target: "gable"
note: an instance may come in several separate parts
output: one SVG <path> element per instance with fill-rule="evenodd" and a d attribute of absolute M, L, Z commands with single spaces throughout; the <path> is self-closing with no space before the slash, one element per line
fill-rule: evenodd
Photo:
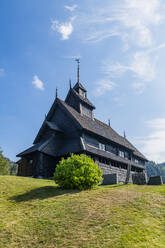
<path fill-rule="evenodd" d="M 42 125 L 33 143 L 35 144 L 39 142 L 43 139 L 50 136 L 53 132 L 53 130 L 52 125 L 56 126 L 56 130 L 54 130 L 55 133 L 56 131 L 57 133 L 58 129 L 64 132 L 65 134 L 75 136 L 73 135 L 77 135 L 77 131 L 76 131 L 79 126 L 77 122 L 74 119 L 68 112 L 65 108 L 63 108 L 57 98 L 54 102 L 51 108 Z"/>
<path fill-rule="evenodd" d="M 50 119 L 51 122 L 56 124 L 62 131 L 63 129 L 64 134 L 68 135 L 66 136 L 70 136 L 75 137 L 73 136 L 77 135 L 77 127 L 70 115 L 66 113 L 67 112 L 58 105 Z"/>

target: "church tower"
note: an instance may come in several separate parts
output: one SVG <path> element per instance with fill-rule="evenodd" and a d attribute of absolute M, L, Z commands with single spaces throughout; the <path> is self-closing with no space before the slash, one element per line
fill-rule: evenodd
<path fill-rule="evenodd" d="M 87 92 L 86 90 L 80 82 L 80 63 L 79 59 L 76 59 L 77 63 L 78 63 L 77 72 L 77 82 L 73 88 L 72 88 L 70 84 L 70 89 L 65 100 L 66 103 L 72 107 L 78 112 L 82 115 L 93 119 L 93 111 L 95 108 L 95 106 L 88 100 L 87 96 Z"/>

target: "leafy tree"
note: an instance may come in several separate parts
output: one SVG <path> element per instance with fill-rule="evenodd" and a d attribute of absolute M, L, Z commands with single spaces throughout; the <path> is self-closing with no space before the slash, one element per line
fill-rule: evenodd
<path fill-rule="evenodd" d="M 160 169 L 158 165 L 159 164 L 154 163 L 156 162 L 150 161 L 147 163 L 146 164 L 146 169 L 148 178 L 152 176 L 156 176 L 161 175 Z"/>
<path fill-rule="evenodd" d="M 165 163 L 158 164 L 154 163 L 156 162 L 150 161 L 146 164 L 146 169 L 148 178 L 152 176 L 162 176 L 163 181 L 165 184 Z"/>
<path fill-rule="evenodd" d="M 18 169 L 18 165 L 14 162 L 9 159 L 7 159 L 9 163 L 10 173 L 10 175 L 17 175 Z"/>
<path fill-rule="evenodd" d="M 9 163 L 5 157 L 3 155 L 1 149 L 0 152 L 0 175 L 8 175 L 10 172 L 9 167 Z"/>
<path fill-rule="evenodd" d="M 89 157 L 85 155 L 79 155 L 71 154 L 71 156 L 66 159 L 62 158 L 62 159 L 57 166 L 54 175 L 54 179 L 55 181 L 60 187 L 68 189 L 81 189 L 79 190 L 85 189 L 89 189 L 96 185 L 102 181 L 102 171 L 94 161 Z"/>

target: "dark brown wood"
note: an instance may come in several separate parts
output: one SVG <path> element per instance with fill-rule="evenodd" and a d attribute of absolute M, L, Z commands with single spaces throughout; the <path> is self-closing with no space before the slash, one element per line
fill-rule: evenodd
<path fill-rule="evenodd" d="M 34 141 L 33 146 L 17 155 L 21 160 L 19 163 L 18 175 L 48 178 L 53 176 L 57 164 L 62 157 L 67 157 L 72 153 L 81 154 L 83 153 L 89 155 L 103 167 L 108 168 L 111 173 L 116 172 L 122 175 L 118 179 L 126 177 L 124 182 L 128 182 L 132 173 L 145 171 L 145 162 L 147 160 L 126 138 L 121 136 L 111 128 L 112 127 L 94 118 L 93 110 L 96 108 L 88 99 L 86 90 L 79 81 L 73 88 L 70 88 L 65 101 L 61 101 L 57 96 L 49 112 L 46 116 L 40 129 Z M 130 168 L 129 170 L 128 164 L 130 164 Z"/>

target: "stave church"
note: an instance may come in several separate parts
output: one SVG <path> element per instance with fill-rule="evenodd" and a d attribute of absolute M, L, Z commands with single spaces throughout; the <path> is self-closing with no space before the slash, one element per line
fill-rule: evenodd
<path fill-rule="evenodd" d="M 37 134 L 31 147 L 22 152 L 17 155 L 20 159 L 18 162 L 18 175 L 39 178 L 49 178 L 53 176 L 56 166 L 62 157 L 67 158 L 71 153 L 80 154 L 85 154 L 92 157 L 103 171 L 103 175 L 106 181 L 108 177 L 110 183 L 126 182 L 131 182 L 139 184 L 145 183 L 145 163 L 147 160 L 145 156 L 132 144 L 128 141 L 126 137 L 120 135 L 108 124 L 102 122 L 94 117 L 94 111 L 95 107 L 87 97 L 87 91 L 80 82 L 79 77 L 79 61 L 78 59 L 77 78 L 77 83 L 72 87 L 70 82 L 70 88 L 66 97 L 65 102 L 58 97 L 56 90 L 56 97 Z"/>

